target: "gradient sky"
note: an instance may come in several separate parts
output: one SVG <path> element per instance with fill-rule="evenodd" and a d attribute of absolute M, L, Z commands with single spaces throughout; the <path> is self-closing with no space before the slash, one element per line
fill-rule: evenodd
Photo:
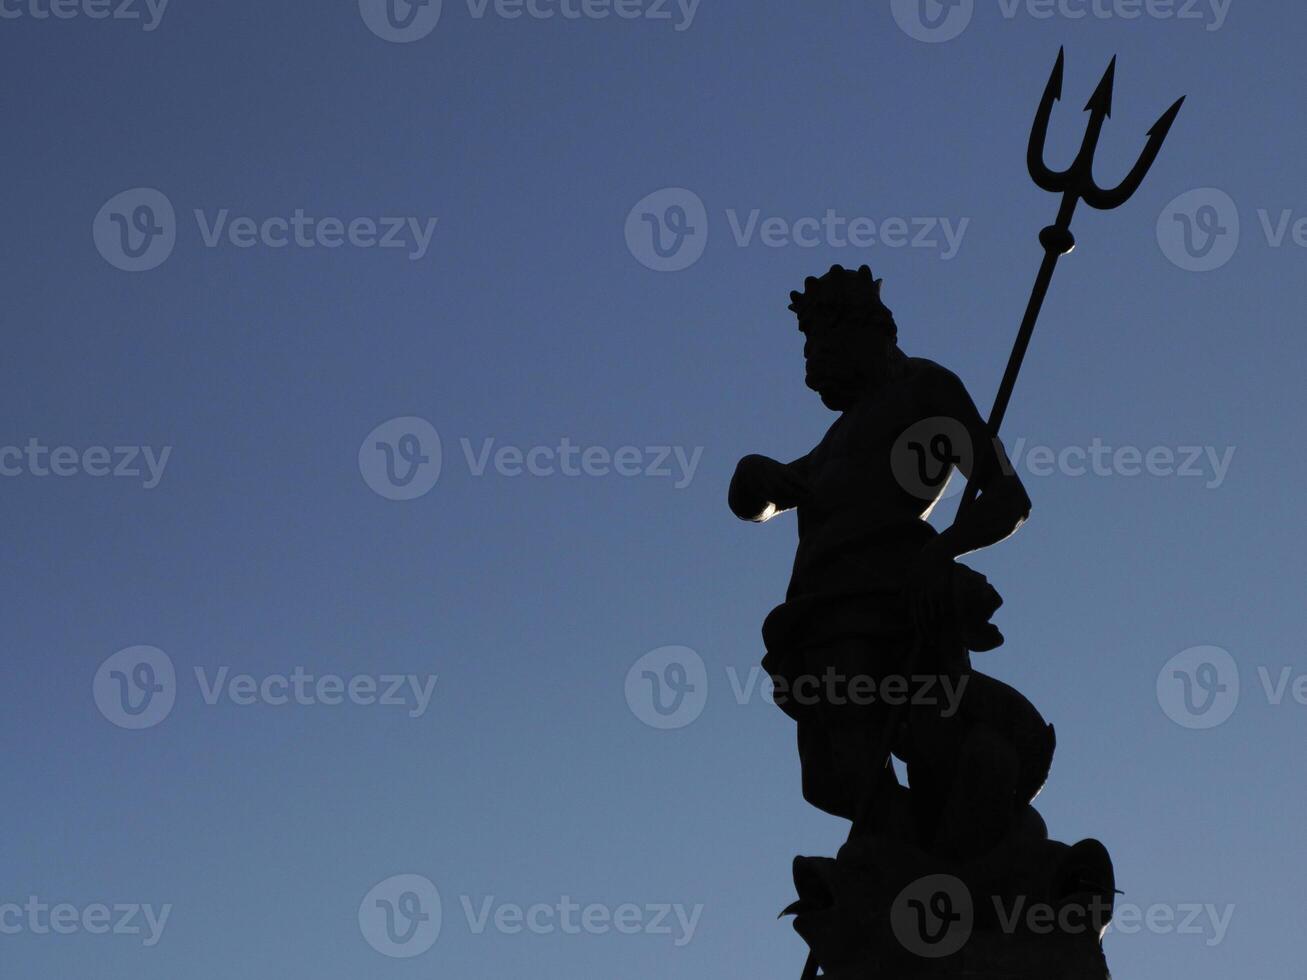
<path fill-rule="evenodd" d="M 1020 535 L 972 560 L 1003 592 L 1006 644 L 977 665 L 1023 690 L 1058 728 L 1060 748 L 1039 807 L 1056 839 L 1106 841 L 1132 906 L 1234 908 L 1224 933 L 1147 929 L 1106 940 L 1118 977 L 1300 976 L 1304 705 L 1267 696 L 1260 678 L 1307 672 L 1301 602 L 1302 371 L 1307 345 L 1298 310 L 1307 258 L 1291 222 L 1307 215 L 1301 103 L 1307 8 L 1263 0 L 1137 5 L 975 0 L 929 41 L 908 3 L 703 0 L 691 17 L 513 18 L 450 0 L 430 34 L 403 44 L 382 39 L 353 0 L 176 0 L 144 19 L 38 17 L 48 0 L 5 0 L 0 254 L 8 286 L 0 446 L 91 447 L 173 447 L 156 486 L 139 477 L 51 476 L 6 455 L 5 642 L 0 708 L 6 800 L 0 902 L 173 906 L 158 944 L 137 935 L 0 935 L 5 978 L 505 978 L 797 977 L 804 947 L 775 913 L 792 900 L 792 855 L 834 853 L 847 828 L 801 802 L 791 723 L 761 696 L 735 697 L 761 655 L 759 623 L 784 592 L 795 536 L 792 516 L 758 528 L 732 519 L 724 490 L 739 455 L 798 456 L 816 444 L 831 418 L 806 388 L 787 291 L 836 262 L 874 267 L 909 353 L 942 360 L 989 406 L 1041 255 L 1035 237 L 1057 206 L 1025 173 L 1025 137 L 1059 45 L 1067 46 L 1067 92 L 1055 115 L 1049 157 L 1068 161 L 1084 129 L 1083 106 L 1112 53 L 1120 54 L 1116 105 L 1098 159 L 1103 184 L 1126 172 L 1156 117 L 1181 93 L 1190 98 L 1149 180 L 1120 212 L 1077 214 L 1078 250 L 1061 264 L 1004 431 L 1009 447 L 1210 449 L 1229 469 L 1198 462 L 1198 476 L 1102 474 L 1023 468 L 1035 511 Z M 430 707 L 207 703 L 195 675 L 438 675 Z M 194 211 L 215 218 L 438 218 L 428 250 L 207 245 Z M 702 907 L 690 942 L 663 933 L 476 932 L 464 912 L 490 906 L 601 905 Z M 440 938 L 420 957 L 387 959 L 364 940 L 357 913 L 373 886 L 398 874 L 426 877 L 444 899 Z M 876 244 L 736 242 L 731 227 L 758 218 L 948 219 L 959 248 Z M 95 677 L 111 654 L 141 644 L 161 649 L 176 669 L 175 707 L 157 726 L 125 731 L 97 708 Z M 424 418 L 440 433 L 443 469 L 429 493 L 401 502 L 370 490 L 358 454 L 376 427 L 401 416 Z M 645 725 L 624 694 L 631 665 L 662 646 L 689 646 L 704 661 L 707 696 L 694 723 L 669 731 Z M 667 187 L 691 191 L 706 209 L 704 254 L 680 272 L 652 271 L 625 232 L 636 202 Z M 139 187 L 162 193 L 176 210 L 176 249 L 152 271 L 125 272 L 103 256 L 106 202 Z M 1220 669 L 1229 720 L 1205 730 L 1185 725 L 1170 659 L 1198 645 L 1228 650 L 1179 664 Z M 511 453 L 562 444 L 618 451 L 640 475 L 512 475 Z M 703 451 L 689 481 L 656 474 L 654 446 Z M 477 456 L 489 438 L 510 457 L 476 476 L 460 440 Z M 1204 237 L 1177 252 L 1186 219 Z"/>

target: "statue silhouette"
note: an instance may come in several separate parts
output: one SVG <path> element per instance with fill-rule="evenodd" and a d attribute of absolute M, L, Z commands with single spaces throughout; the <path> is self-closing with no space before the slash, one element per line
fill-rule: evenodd
<path fill-rule="evenodd" d="M 1054 749 L 1054 731 L 1018 691 L 973 669 L 969 654 L 996 649 L 1004 640 L 990 619 L 1003 601 L 986 578 L 955 559 L 1010 537 L 1031 514 L 1027 492 L 957 376 L 933 361 L 906 356 L 897 345 L 897 325 L 868 266 L 854 271 L 837 266 L 790 296 L 802 336 L 807 384 L 838 417 L 811 453 L 789 463 L 754 454 L 740 460 L 728 491 L 729 508 L 740 519 L 762 523 L 793 509 L 797 514 L 798 544 L 787 597 L 764 621 L 765 667 L 773 680 L 775 703 L 796 722 L 804 798 L 817 808 L 852 821 L 849 841 L 836 862 L 800 858 L 795 872 L 802 899 L 789 910 L 828 972 L 845 956 L 866 958 L 875 927 L 829 929 L 849 912 L 874 917 L 888 914 L 896 896 L 921 875 L 946 872 L 971 894 L 1046 903 L 1054 910 L 1073 902 L 1099 905 L 1089 944 L 1094 950 L 1114 892 L 1111 864 L 1101 846 L 1087 841 L 1076 850 L 1048 840 L 1042 819 L 1030 805 L 1047 777 Z M 942 496 L 955 466 L 979 493 L 951 527 L 938 533 L 925 519 Z M 918 916 L 941 906 L 938 894 L 904 900 Z M 899 785 L 889 753 L 906 763 L 908 787 Z M 834 894 L 851 889 L 859 905 L 837 909 Z M 936 927 L 948 931 L 952 918 L 940 914 Z"/>
<path fill-rule="evenodd" d="M 807 384 L 838 417 L 812 452 L 787 464 L 758 454 L 740 459 L 728 492 L 729 507 L 738 518 L 761 523 L 795 509 L 799 540 L 787 595 L 764 623 L 765 660 L 779 707 L 796 722 L 804 799 L 852 823 L 849 839 L 836 859 L 797 858 L 794 876 L 801 898 L 788 909 L 811 951 L 804 977 L 953 976 L 1089 980 L 1108 976 L 1099 941 L 1113 913 L 1114 871 L 1105 847 L 1091 839 L 1072 846 L 1049 840 L 1043 820 L 1031 805 L 1048 775 L 1055 746 L 1054 730 L 1018 691 L 972 668 L 971 654 L 995 650 L 1004 640 L 990 619 L 1003 601 L 985 578 L 956 559 L 1010 537 L 1030 516 L 1031 502 L 997 437 L 1058 261 L 1075 247 L 1071 221 L 1081 200 L 1099 211 L 1117 208 L 1133 197 L 1158 155 L 1185 99 L 1176 101 L 1150 130 L 1139 160 L 1116 188 L 1103 189 L 1093 177 L 1094 157 L 1114 99 L 1115 57 L 1089 101 L 1087 132 L 1070 167 L 1056 172 L 1043 159 L 1053 108 L 1062 96 L 1065 57 L 1061 50 L 1037 111 L 1028 147 L 1028 169 L 1039 188 L 1062 195 L 1057 219 L 1038 236 L 1045 253 L 989 418 L 983 420 L 959 378 L 942 366 L 901 352 L 895 320 L 870 269 L 833 268 L 790 295 L 803 341 Z M 953 524 L 938 534 L 927 521 L 955 468 L 968 480 Z M 900 786 L 890 756 L 906 763 L 908 786 Z"/>

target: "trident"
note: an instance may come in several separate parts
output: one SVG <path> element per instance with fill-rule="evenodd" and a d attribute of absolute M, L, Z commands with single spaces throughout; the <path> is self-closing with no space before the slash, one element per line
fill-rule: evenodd
<path fill-rule="evenodd" d="M 988 421 L 990 439 L 997 439 L 1015 384 L 1059 259 L 1073 250 L 1076 242 L 1070 228 L 1077 205 L 1081 200 L 1099 211 L 1119 208 L 1135 194 L 1157 157 L 1166 138 L 1186 98 L 1180 97 L 1147 132 L 1149 139 L 1139 160 L 1119 186 L 1109 191 L 1098 186 L 1093 175 L 1093 164 L 1105 119 L 1111 116 L 1116 60 L 1114 56 L 1101 81 L 1085 108 L 1091 115 L 1082 145 L 1071 166 L 1058 173 L 1044 163 L 1045 146 L 1054 103 L 1062 99 L 1065 51 L 1061 49 L 1039 107 L 1029 142 L 1027 163 L 1034 182 L 1045 191 L 1064 194 L 1055 223 L 1041 230 L 1039 237 L 1045 255 Z M 959 516 L 970 507 L 979 490 L 979 467 L 973 473 L 959 504 Z"/>
<path fill-rule="evenodd" d="M 1028 147 L 1028 166 L 1035 184 L 1046 191 L 1064 195 L 1055 222 L 1040 232 L 1039 239 L 1045 254 L 988 421 L 988 435 L 996 441 L 1025 356 L 1059 259 L 1073 250 L 1076 242 L 1069 228 L 1080 200 L 1101 211 L 1119 208 L 1136 193 L 1154 162 L 1186 98 L 1179 98 L 1148 131 L 1148 142 L 1132 170 L 1116 188 L 1107 191 L 1098 186 L 1093 175 L 1093 164 L 1105 120 L 1111 115 L 1116 63 L 1115 56 L 1085 108 L 1091 115 L 1082 145 L 1072 164 L 1062 172 L 1053 171 L 1044 161 L 1047 137 L 1054 104 L 1062 99 L 1065 53 L 1062 47 L 1038 109 Z M 882 767 L 888 765 L 893 736 L 900 720 L 902 707 L 893 706 L 876 758 Z M 982 475 L 976 466 L 959 503 L 959 516 L 974 503 Z M 869 817 L 881 779 L 872 781 L 860 804 L 858 819 Z M 816 980 L 819 963 L 813 951 L 805 967 L 802 980 Z M 911 658 L 915 662 L 919 653 L 919 640 Z"/>

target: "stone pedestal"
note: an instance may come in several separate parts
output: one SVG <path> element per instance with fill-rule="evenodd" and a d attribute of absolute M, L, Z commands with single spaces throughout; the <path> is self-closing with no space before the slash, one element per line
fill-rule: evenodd
<path fill-rule="evenodd" d="M 809 946 L 824 976 L 836 980 L 939 980 L 950 978 L 1006 980 L 1111 980 L 1099 939 L 1111 920 L 1115 889 L 1111 860 L 1102 845 L 1090 839 L 1072 846 L 1045 839 L 1017 838 L 978 861 L 950 862 L 898 839 L 881 836 L 850 841 L 835 859 L 798 857 L 793 864 L 799 899 L 783 913 L 795 915 L 794 928 Z"/>

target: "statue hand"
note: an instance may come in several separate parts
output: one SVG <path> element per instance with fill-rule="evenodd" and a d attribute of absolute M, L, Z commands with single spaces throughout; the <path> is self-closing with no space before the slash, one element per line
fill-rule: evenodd
<path fill-rule="evenodd" d="M 750 520 L 765 520 L 779 511 L 792 508 L 810 499 L 810 490 L 806 482 L 794 467 L 765 456 L 754 454 L 742 458 L 739 462 L 732 480 L 729 495 L 731 509 L 739 517 Z"/>

